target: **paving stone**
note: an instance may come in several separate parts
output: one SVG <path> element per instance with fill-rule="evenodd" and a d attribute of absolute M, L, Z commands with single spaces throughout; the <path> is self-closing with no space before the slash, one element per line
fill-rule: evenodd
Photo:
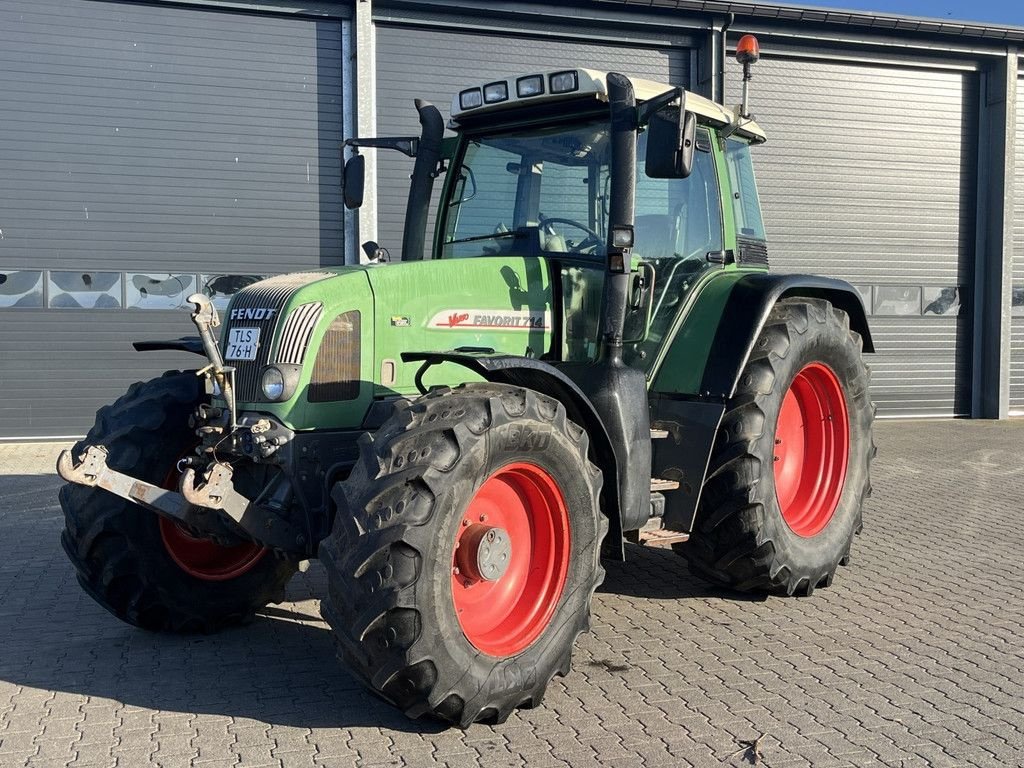
<path fill-rule="evenodd" d="M 123 626 L 84 595 L 58 543 L 62 522 L 53 467 L 59 444 L 0 445 L 0 766 L 204 766 L 208 768 L 424 766 L 570 768 L 589 766 L 747 765 L 741 743 L 761 736 L 766 768 L 839 765 L 1002 766 L 1019 764 L 1024 754 L 1024 645 L 1024 537 L 1017 535 L 1024 493 L 1020 459 L 1024 422 L 881 421 L 875 430 L 880 453 L 871 475 L 874 488 L 850 567 L 841 568 L 832 587 L 806 599 L 746 599 L 699 580 L 673 552 L 629 546 L 627 563 L 607 563 L 607 579 L 594 599 L 593 632 L 580 639 L 570 677 L 553 681 L 542 707 L 515 713 L 504 726 L 476 725 L 464 732 L 427 720 L 411 721 L 368 694 L 336 661 L 334 643 L 318 612 L 327 581 L 319 563 L 294 578 L 284 601 L 246 627 L 210 637 L 162 637 Z"/>

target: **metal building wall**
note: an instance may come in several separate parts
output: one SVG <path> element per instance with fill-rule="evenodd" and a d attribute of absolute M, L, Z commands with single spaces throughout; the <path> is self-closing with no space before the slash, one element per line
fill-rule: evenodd
<path fill-rule="evenodd" d="M 755 163 L 768 234 L 771 267 L 777 271 L 818 273 L 848 280 L 859 287 L 868 307 L 877 353 L 869 359 L 873 373 L 873 397 L 883 415 L 952 415 L 969 413 L 971 324 L 967 309 L 960 313 L 961 297 L 971 296 L 974 238 L 977 97 L 974 73 L 879 63 L 773 56 L 770 40 L 761 40 L 766 54 L 754 69 L 751 109 L 768 134 L 768 144 L 755 150 Z M 739 76 L 732 70 L 728 85 L 730 104 L 739 101 Z"/>
<path fill-rule="evenodd" d="M 1024 415 L 1024 76 L 1018 82 L 1017 111 L 1016 115 L 1015 182 L 1013 207 L 1014 227 L 1013 294 L 1011 328 L 1010 393 L 1010 411 L 1016 415 Z"/>
<path fill-rule="evenodd" d="M 339 143 L 342 137 L 343 22 L 191 8 L 77 0 L 6 0 L 0 6 L 0 87 L 5 107 L 0 126 L 0 358 L 0 437 L 84 434 L 97 407 L 117 397 L 132 381 L 196 361 L 191 356 L 132 352 L 132 339 L 174 337 L 191 329 L 181 305 L 188 294 L 204 286 L 220 300 L 241 283 L 231 275 L 261 275 L 343 262 Z"/>
<path fill-rule="evenodd" d="M 435 103 L 448 120 L 452 96 L 462 87 L 514 74 L 581 66 L 612 71 L 688 86 L 690 53 L 688 49 L 638 45 L 585 43 L 577 40 L 514 34 L 477 34 L 434 27 L 381 24 L 377 28 L 377 130 L 380 135 L 419 135 L 419 126 L 412 99 L 419 97 Z M 380 244 L 388 248 L 395 259 L 399 257 L 412 161 L 394 152 L 378 152 L 378 237 Z"/>

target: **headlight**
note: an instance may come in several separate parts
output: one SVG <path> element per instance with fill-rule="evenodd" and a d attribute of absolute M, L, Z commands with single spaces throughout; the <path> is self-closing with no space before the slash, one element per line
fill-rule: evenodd
<path fill-rule="evenodd" d="M 517 95 L 520 97 L 526 97 L 544 94 L 544 79 L 542 75 L 533 75 L 524 77 L 517 78 Z"/>
<path fill-rule="evenodd" d="M 577 72 L 574 70 L 554 73 L 550 75 L 550 88 L 551 92 L 556 94 L 572 92 L 578 90 L 579 86 Z"/>
<path fill-rule="evenodd" d="M 285 391 L 285 381 L 284 376 L 278 368 L 271 366 L 264 370 L 261 381 L 261 388 L 264 395 L 269 401 L 278 401 L 282 399 Z"/>
<path fill-rule="evenodd" d="M 497 103 L 508 100 L 508 86 L 506 82 L 502 81 L 489 84 L 484 86 L 484 101 L 489 104 L 493 103 Z"/>
<path fill-rule="evenodd" d="M 480 88 L 475 88 L 462 91 L 459 96 L 460 107 L 464 110 L 478 107 L 482 105 L 482 94 Z"/>

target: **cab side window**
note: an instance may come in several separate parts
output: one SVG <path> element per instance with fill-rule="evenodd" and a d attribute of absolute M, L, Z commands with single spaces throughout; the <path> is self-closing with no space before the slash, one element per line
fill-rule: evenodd
<path fill-rule="evenodd" d="M 745 142 L 730 138 L 726 143 L 726 162 L 733 191 L 733 209 L 738 237 L 764 241 L 766 237 L 752 164 L 749 145 Z"/>
<path fill-rule="evenodd" d="M 638 155 L 638 166 L 636 196 L 636 242 L 634 253 L 644 259 L 704 259 L 707 253 L 721 251 L 723 247 L 722 216 L 718 183 L 713 157 L 710 152 L 698 150 L 695 154 L 693 171 L 687 179 L 657 179 L 646 176 L 643 160 L 645 154 L 644 141 L 646 137 L 642 135 Z M 698 144 L 703 147 L 711 146 L 707 128 L 698 130 Z"/>

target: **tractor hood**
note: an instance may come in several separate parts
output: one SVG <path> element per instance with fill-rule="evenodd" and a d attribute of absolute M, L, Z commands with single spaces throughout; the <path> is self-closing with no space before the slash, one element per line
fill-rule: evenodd
<path fill-rule="evenodd" d="M 272 277 L 244 288 L 233 297 L 224 318 L 220 345 L 227 365 L 235 367 L 236 395 L 240 410 L 270 414 L 292 429 L 359 427 L 374 399 L 417 393 L 414 381 L 419 363 L 402 363 L 401 352 L 443 351 L 467 347 L 491 349 L 511 354 L 540 356 L 550 347 L 552 326 L 549 269 L 545 259 L 526 257 L 486 257 L 470 259 L 403 262 L 383 265 L 349 266 Z M 424 380 L 429 385 L 466 380 L 465 370 L 437 366 Z M 268 368 L 277 368 L 285 385 L 278 399 L 272 400 L 262 386 Z"/>

